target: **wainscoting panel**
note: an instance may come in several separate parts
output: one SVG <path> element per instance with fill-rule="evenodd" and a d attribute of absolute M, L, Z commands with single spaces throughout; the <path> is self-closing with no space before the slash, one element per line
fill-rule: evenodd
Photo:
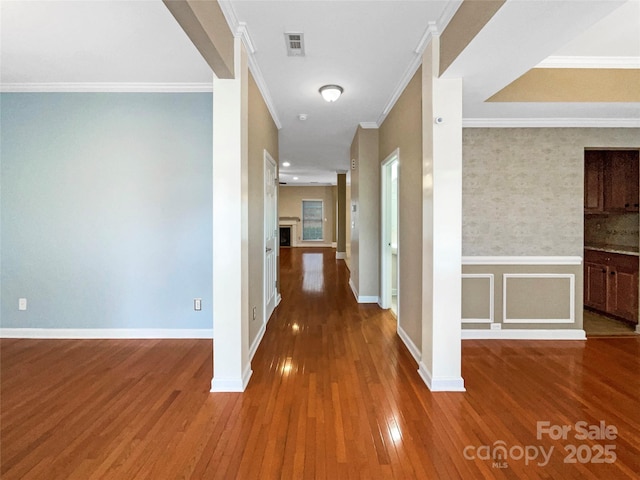
<path fill-rule="evenodd" d="M 463 257 L 462 268 L 462 328 L 468 335 L 463 334 L 463 338 L 476 338 L 479 332 L 483 338 L 528 338 L 528 335 L 499 333 L 513 330 L 544 331 L 542 338 L 555 338 L 553 331 L 557 332 L 557 338 L 583 338 L 582 323 L 583 274 L 581 257 Z M 576 335 L 566 335 L 569 330 L 577 330 Z M 483 333 L 489 331 L 493 333 L 488 336 Z"/>
<path fill-rule="evenodd" d="M 478 274 L 462 274 L 462 296 L 463 300 L 462 309 L 462 323 L 493 323 L 494 319 L 494 275 L 490 273 L 482 273 Z"/>
<path fill-rule="evenodd" d="M 571 274 L 552 274 L 548 273 L 534 274 L 503 274 L 503 323 L 575 323 L 575 276 Z"/>

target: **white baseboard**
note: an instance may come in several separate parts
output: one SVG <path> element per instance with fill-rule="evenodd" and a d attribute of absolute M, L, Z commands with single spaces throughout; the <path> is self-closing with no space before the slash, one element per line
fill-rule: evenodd
<path fill-rule="evenodd" d="M 331 245 L 332 248 L 337 248 L 337 242 L 332 242 Z"/>
<path fill-rule="evenodd" d="M 249 359 L 251 362 L 263 338 L 266 331 L 266 327 L 264 323 L 260 329 L 251 345 L 249 352 Z"/>
<path fill-rule="evenodd" d="M 462 329 L 462 340 L 479 339 L 492 339 L 515 340 L 586 340 L 586 334 L 584 330 L 580 329 L 528 329 L 530 330 L 521 329 L 483 330 L 485 329 Z"/>
<path fill-rule="evenodd" d="M 640 334 L 640 322 L 636 327 L 636 333 L 639 334 Z"/>
<path fill-rule="evenodd" d="M 342 260 L 346 259 L 346 252 L 336 252 L 336 259 L 342 259 Z"/>
<path fill-rule="evenodd" d="M 358 303 L 379 303 L 379 297 L 377 296 L 360 296 L 351 278 L 349 280 L 349 284 L 354 295 Z"/>
<path fill-rule="evenodd" d="M 210 392 L 244 392 L 253 373 L 249 364 L 245 367 L 242 378 L 218 378 L 214 377 L 211 382 L 211 388 Z"/>
<path fill-rule="evenodd" d="M 92 329 L 38 328 L 0 328 L 0 338 L 50 339 L 213 339 L 213 329 Z"/>
<path fill-rule="evenodd" d="M 408 335 L 400 325 L 397 325 L 397 331 L 398 335 L 401 339 L 417 363 L 420 363 L 421 357 L 421 352 L 414 343 Z"/>
<path fill-rule="evenodd" d="M 275 307 L 277 307 L 280 303 L 282 299 L 281 295 L 278 291 L 275 302 Z M 266 321 L 268 322 L 268 321 L 270 318 Z"/>
<path fill-rule="evenodd" d="M 433 377 L 431 373 L 424 364 L 425 363 L 420 362 L 418 372 L 421 377 L 429 389 L 433 392 L 465 392 L 464 381 L 462 377 Z"/>

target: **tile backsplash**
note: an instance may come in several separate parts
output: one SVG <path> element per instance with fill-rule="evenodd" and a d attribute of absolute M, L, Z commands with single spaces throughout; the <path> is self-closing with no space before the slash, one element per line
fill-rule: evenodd
<path fill-rule="evenodd" d="M 613 245 L 638 247 L 639 243 L 639 217 L 638 213 L 626 213 L 624 214 L 611 214 L 607 216 L 585 216 L 585 234 L 584 239 L 586 245 L 606 244 Z"/>

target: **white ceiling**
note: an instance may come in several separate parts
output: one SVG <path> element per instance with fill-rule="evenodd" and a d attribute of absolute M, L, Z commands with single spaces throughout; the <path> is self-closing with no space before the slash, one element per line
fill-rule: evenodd
<path fill-rule="evenodd" d="M 433 0 L 304 1 L 234 0 L 225 4 L 225 12 L 244 22 L 255 51 L 251 62 L 280 125 L 280 162 L 289 161 L 293 166 L 281 169 L 281 178 L 289 183 L 335 183 L 335 170 L 348 170 L 350 144 L 358 122 L 379 122 L 390 102 L 411 73 L 419 56 L 416 50 L 430 22 L 446 22 L 459 3 Z M 134 1 L 1 1 L 0 79 L 4 90 L 58 90 L 125 89 L 157 89 L 207 90 L 212 83 L 210 69 L 160 0 Z M 449 76 L 464 76 L 464 117 L 470 122 L 504 119 L 561 119 L 640 118 L 640 104 L 564 104 L 484 103 L 485 99 L 549 56 L 640 57 L 640 0 L 552 0 L 509 0 L 445 73 Z M 306 58 L 287 57 L 283 32 L 300 31 L 305 33 Z M 322 101 L 317 89 L 325 83 L 338 83 L 346 89 L 342 98 L 332 105 Z M 304 123 L 296 118 L 301 112 L 309 116 Z"/>

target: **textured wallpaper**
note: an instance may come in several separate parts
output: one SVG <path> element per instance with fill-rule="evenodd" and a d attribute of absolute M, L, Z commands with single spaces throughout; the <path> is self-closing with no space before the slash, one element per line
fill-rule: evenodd
<path fill-rule="evenodd" d="M 463 255 L 583 255 L 583 199 L 584 147 L 605 148 L 640 147 L 640 129 L 573 129 L 568 128 L 548 129 L 468 129 L 463 130 Z"/>

